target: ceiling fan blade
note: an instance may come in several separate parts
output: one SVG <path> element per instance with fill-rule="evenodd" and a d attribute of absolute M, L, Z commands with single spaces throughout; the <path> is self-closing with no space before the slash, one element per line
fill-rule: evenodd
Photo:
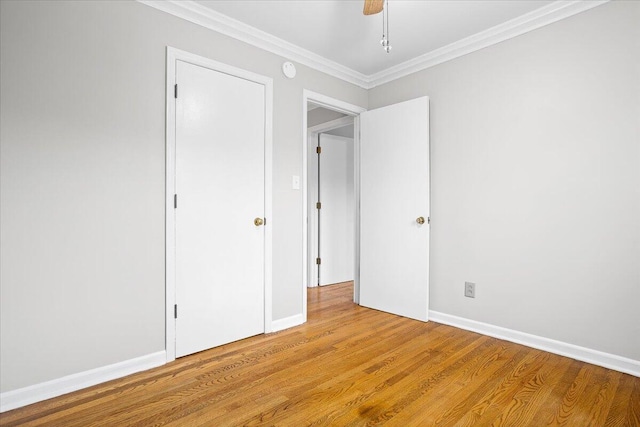
<path fill-rule="evenodd" d="M 364 0 L 364 7 L 363 14 L 366 15 L 371 15 L 376 14 L 382 11 L 383 9 L 384 0 Z"/>

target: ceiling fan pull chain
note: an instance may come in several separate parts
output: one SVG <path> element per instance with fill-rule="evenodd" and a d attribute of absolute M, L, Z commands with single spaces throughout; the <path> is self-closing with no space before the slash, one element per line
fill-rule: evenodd
<path fill-rule="evenodd" d="M 385 48 L 386 53 L 390 53 L 391 47 L 390 43 L 389 22 L 389 1 L 387 0 L 386 2 L 386 6 L 384 12 L 385 14 L 386 12 L 386 30 L 387 40 Z"/>
<path fill-rule="evenodd" d="M 383 3 L 382 18 L 382 38 L 380 42 L 384 49 L 385 45 L 386 47 L 387 41 L 385 29 L 385 16 L 384 5 Z"/>
<path fill-rule="evenodd" d="M 381 42 L 382 46 L 386 53 L 389 53 L 392 48 L 390 44 L 389 27 L 389 2 L 390 1 L 386 0 L 386 5 L 383 9 L 382 13 L 383 19 L 383 36 Z"/>

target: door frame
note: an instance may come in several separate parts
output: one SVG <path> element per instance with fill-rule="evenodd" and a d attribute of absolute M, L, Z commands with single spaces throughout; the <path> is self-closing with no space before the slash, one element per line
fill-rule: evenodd
<path fill-rule="evenodd" d="M 264 263 L 264 333 L 272 332 L 272 229 L 271 225 L 272 215 L 272 150 L 273 82 L 271 78 L 260 75 L 178 49 L 167 46 L 166 53 L 166 129 L 165 140 L 166 144 L 165 201 L 165 347 L 167 362 L 175 360 L 175 348 L 176 330 L 174 314 L 174 307 L 176 299 L 176 269 L 175 214 L 174 203 L 176 168 L 175 162 L 176 154 L 176 132 L 174 89 L 176 82 L 176 62 L 179 60 L 233 76 L 261 84 L 265 87 L 265 118 L 264 185 L 265 199 L 264 214 L 265 218 Z"/>
<path fill-rule="evenodd" d="M 354 302 L 359 303 L 359 230 L 360 220 L 359 199 L 360 177 L 360 120 L 359 115 L 367 109 L 318 93 L 303 88 L 302 107 L 303 107 L 302 144 L 302 225 L 303 240 L 302 245 L 302 294 L 303 322 L 307 322 L 307 285 L 310 279 L 310 271 L 309 264 L 311 260 L 309 256 L 309 233 L 308 180 L 308 129 L 307 117 L 309 101 L 328 109 L 340 112 L 353 117 L 354 131 L 354 194 L 355 207 L 354 212 L 355 217 L 354 228 L 354 247 L 355 251 L 354 262 Z"/>

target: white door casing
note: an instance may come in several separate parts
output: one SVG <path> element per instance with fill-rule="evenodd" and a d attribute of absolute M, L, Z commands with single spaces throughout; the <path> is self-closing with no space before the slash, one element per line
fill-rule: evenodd
<path fill-rule="evenodd" d="M 428 321 L 429 274 L 429 98 L 424 97 L 361 113 L 360 178 L 360 305 L 423 321 Z M 417 222 L 420 217 L 424 219 L 423 225 Z"/>
<path fill-rule="evenodd" d="M 318 93 L 303 89 L 302 106 L 303 111 L 302 118 L 302 175 L 303 179 L 302 216 L 302 230 L 303 239 L 301 260 L 302 264 L 302 284 L 300 296 L 303 309 L 303 321 L 307 320 L 307 285 L 312 282 L 313 268 L 309 268 L 312 256 L 309 243 L 310 224 L 309 216 L 313 209 L 310 205 L 308 186 L 309 152 L 309 142 L 308 133 L 319 132 L 327 129 L 320 129 L 321 125 L 311 128 L 307 127 L 307 108 L 309 102 L 332 110 L 341 112 L 353 118 L 354 128 L 359 130 L 359 114 L 367 110 L 365 108 L 352 104 Z M 354 216 L 356 225 L 354 229 L 355 259 L 354 264 L 359 258 L 359 229 L 357 225 L 359 214 L 359 206 L 356 201 L 354 208 Z M 355 200 L 358 201 L 359 175 L 359 162 L 354 161 Z M 358 269 L 354 267 L 354 302 L 358 303 L 359 289 L 359 282 Z M 359 158 L 359 134 L 356 130 L 354 137 L 354 159 Z"/>
<path fill-rule="evenodd" d="M 357 118 L 352 115 L 333 120 L 313 126 L 308 129 L 308 143 L 306 147 L 307 154 L 303 163 L 303 170 L 308 171 L 303 175 L 306 179 L 306 184 L 303 190 L 303 198 L 307 200 L 306 207 L 309 214 L 308 219 L 308 223 L 305 228 L 303 239 L 307 238 L 305 246 L 308 255 L 303 256 L 309 271 L 305 276 L 305 286 L 312 287 L 318 286 L 318 266 L 315 261 L 318 256 L 318 244 L 317 213 L 316 209 L 318 182 L 318 157 L 316 152 L 316 148 L 318 143 L 318 134 L 325 133 L 349 125 L 353 126 Z M 354 196 L 353 205 L 351 208 L 352 214 L 352 220 L 355 226 L 356 218 L 355 211 L 356 205 Z M 353 156 L 353 176 L 352 181 L 355 183 L 355 156 Z M 355 134 L 352 140 L 352 145 L 355 154 Z M 354 235 L 353 239 L 355 244 L 356 240 L 354 227 Z M 355 274 L 355 265 L 353 269 Z M 353 186 L 355 192 L 355 184 Z"/>
<path fill-rule="evenodd" d="M 167 95 L 174 95 L 173 84 L 178 83 L 178 99 L 168 99 L 167 107 L 167 360 L 271 330 L 271 232 L 268 221 L 271 215 L 271 117 L 272 85 L 270 79 L 168 47 L 167 54 Z M 254 225 L 254 218 L 266 218 L 267 225 Z M 177 210 L 174 206 L 173 194 L 177 194 Z M 177 319 L 174 319 L 174 304 L 177 304 Z"/>

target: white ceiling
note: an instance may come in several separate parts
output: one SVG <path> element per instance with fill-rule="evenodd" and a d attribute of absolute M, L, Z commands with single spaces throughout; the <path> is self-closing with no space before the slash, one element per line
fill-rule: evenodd
<path fill-rule="evenodd" d="M 595 7 L 610 0 L 388 0 L 390 42 L 393 48 L 390 54 L 385 53 L 380 44 L 382 33 L 382 14 L 364 16 L 362 12 L 364 0 L 137 0 L 142 3 L 272 52 L 294 62 L 306 65 L 366 88 L 370 88 L 423 69 L 500 42 Z"/>
<path fill-rule="evenodd" d="M 380 44 L 382 32 L 382 14 L 366 16 L 362 13 L 364 0 L 200 0 L 199 4 L 291 43 L 365 75 L 371 75 L 430 52 L 550 4 L 552 1 L 528 0 L 388 0 L 390 42 L 393 48 L 390 54 L 385 53 Z"/>

